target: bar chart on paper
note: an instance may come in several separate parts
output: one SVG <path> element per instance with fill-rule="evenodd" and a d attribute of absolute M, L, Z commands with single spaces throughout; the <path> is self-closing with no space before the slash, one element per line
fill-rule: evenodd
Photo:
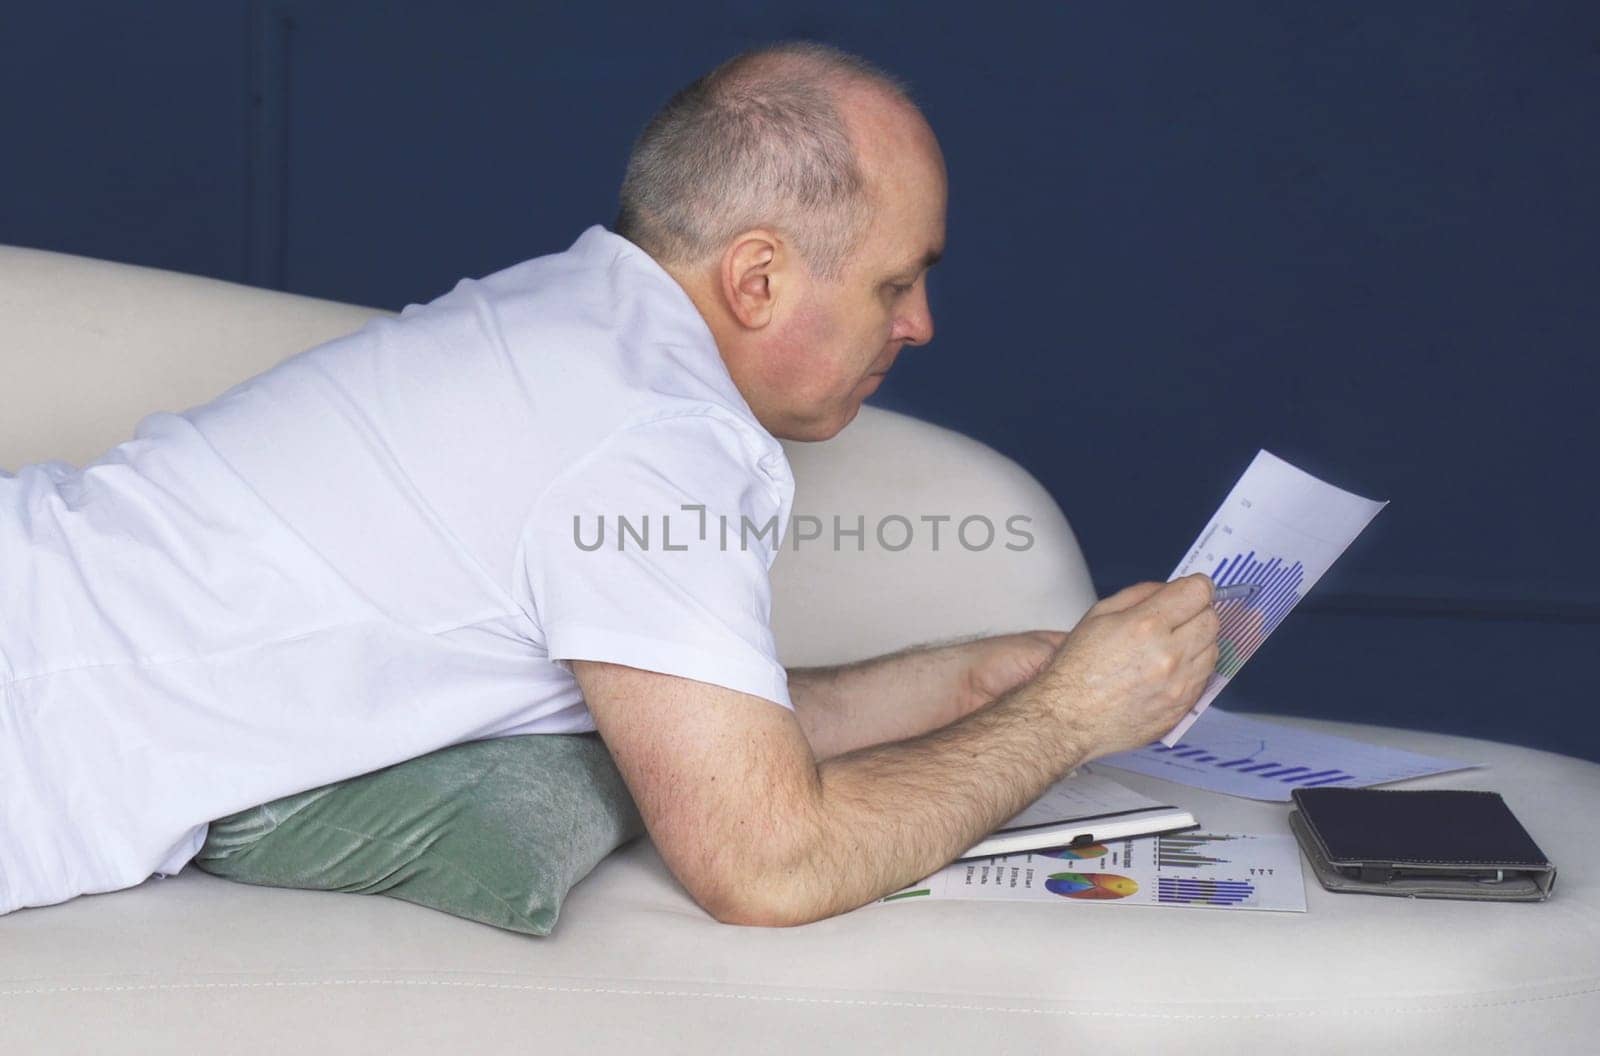
<path fill-rule="evenodd" d="M 1252 585 L 1258 588 L 1251 596 L 1217 603 L 1219 655 L 1216 668 L 1194 708 L 1159 742 L 1172 748 L 1260 646 L 1386 503 L 1366 499 L 1328 484 L 1263 450 L 1257 455 L 1168 579 L 1199 573 L 1208 574 L 1217 586 Z"/>
<path fill-rule="evenodd" d="M 1214 707 L 1172 747 L 1156 742 L 1136 750 L 1101 757 L 1100 764 L 1196 787 L 1257 800 L 1288 802 L 1295 787 L 1364 787 L 1468 768 L 1473 764 L 1411 752 L 1240 715 Z M 1186 847 L 1180 841 L 1201 839 L 1188 833 L 1162 838 L 1162 848 Z M 1203 853 L 1197 843 L 1189 851 Z"/>
<path fill-rule="evenodd" d="M 1228 864 L 1232 859 L 1212 856 L 1202 852 L 1220 850 L 1220 846 L 1211 846 L 1229 841 L 1232 837 L 1201 833 L 1197 834 L 1170 834 L 1156 837 L 1156 850 L 1158 866 L 1162 868 L 1198 868 L 1210 865 Z"/>
<path fill-rule="evenodd" d="M 1198 831 L 1164 835 L 1136 842 L 1133 858 L 1136 867 L 1148 862 L 1154 867 L 1154 903 L 1165 906 L 1211 908 L 1305 908 L 1298 849 L 1293 837 L 1282 834 L 1232 834 Z"/>
<path fill-rule="evenodd" d="M 1217 676 L 1231 678 L 1301 598 L 1300 588 L 1304 580 L 1304 566 L 1299 560 L 1290 564 L 1277 557 L 1262 562 L 1254 552 L 1223 558 L 1210 574 L 1217 586 L 1248 584 L 1260 587 L 1253 597 L 1219 603 L 1218 610 L 1220 622 Z"/>
<path fill-rule="evenodd" d="M 915 903 L 921 900 L 955 899 L 997 901 L 1031 901 L 1066 906 L 1138 905 L 1223 910 L 1306 912 L 1301 856 L 1295 836 L 1289 833 L 1237 834 L 1185 831 L 1179 834 L 1112 840 L 1071 849 L 1070 856 L 1050 850 L 955 862 L 907 889 L 883 897 L 880 902 Z"/>

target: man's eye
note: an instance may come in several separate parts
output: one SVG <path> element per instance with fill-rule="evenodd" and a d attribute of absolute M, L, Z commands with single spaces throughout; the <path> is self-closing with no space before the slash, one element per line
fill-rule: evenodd
<path fill-rule="evenodd" d="M 908 293 L 914 284 L 907 284 L 891 283 L 888 287 L 891 293 L 898 297 Z"/>

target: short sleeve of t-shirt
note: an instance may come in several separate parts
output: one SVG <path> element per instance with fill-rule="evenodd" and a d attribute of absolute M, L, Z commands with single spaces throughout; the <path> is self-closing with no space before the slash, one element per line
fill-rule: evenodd
<path fill-rule="evenodd" d="M 782 485 L 762 465 L 763 457 L 740 428 L 710 415 L 686 414 L 622 428 L 565 471 L 543 492 L 522 529 L 522 568 L 550 659 L 610 662 L 706 682 L 765 698 L 792 709 L 785 670 L 779 662 L 770 626 L 770 567 L 781 542 Z"/>

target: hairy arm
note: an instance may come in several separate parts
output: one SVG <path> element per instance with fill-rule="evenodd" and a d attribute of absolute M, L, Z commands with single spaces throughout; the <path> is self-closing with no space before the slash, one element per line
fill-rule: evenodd
<path fill-rule="evenodd" d="M 1187 577 L 1170 585 L 1142 584 L 1097 604 L 1033 677 L 954 722 L 915 737 L 849 751 L 819 762 L 795 713 L 756 697 L 718 686 L 624 666 L 573 659 L 571 666 L 601 735 L 609 747 L 667 866 L 699 904 L 721 922 L 786 926 L 821 919 L 865 904 L 936 871 L 1022 809 L 1062 774 L 1094 757 L 1146 743 L 1170 729 L 1197 699 L 1216 661 L 1216 623 L 1208 578 Z"/>
<path fill-rule="evenodd" d="M 826 760 L 860 748 L 915 737 L 955 722 L 1034 676 L 1066 638 L 1066 632 L 1045 630 L 983 638 L 967 638 L 913 647 L 887 655 L 838 666 L 788 669 L 789 689 L 796 716 L 817 760 Z"/>
<path fill-rule="evenodd" d="M 602 737 L 611 749 L 663 860 L 700 905 L 721 922 L 780 926 L 809 922 L 855 908 L 933 872 L 1020 810 L 1084 755 L 1040 699 L 1045 686 L 1027 688 L 920 737 L 849 752 L 818 763 L 795 715 L 762 699 L 708 684 L 617 665 L 572 661 Z"/>

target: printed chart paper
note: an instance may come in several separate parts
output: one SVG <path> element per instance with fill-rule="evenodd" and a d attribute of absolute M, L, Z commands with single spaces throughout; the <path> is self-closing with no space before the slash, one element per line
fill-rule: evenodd
<path fill-rule="evenodd" d="M 1177 744 L 1170 747 L 1158 742 L 1136 750 L 1100 757 L 1097 763 L 1213 791 L 1257 800 L 1290 801 L 1294 787 L 1364 787 L 1477 766 L 1249 718 L 1211 707 Z"/>
<path fill-rule="evenodd" d="M 1190 832 L 954 863 L 916 885 L 878 900 L 882 902 L 914 902 L 925 898 L 994 901 L 1072 902 L 1192 908 L 1305 912 L 1306 906 L 1300 852 L 1293 834 L 1236 835 Z"/>
<path fill-rule="evenodd" d="M 1162 802 L 1144 795 L 1119 783 L 1109 776 L 1097 773 L 1098 759 L 1095 765 L 1082 765 L 1051 786 L 1041 797 L 1003 825 L 1000 831 L 1027 826 L 1053 823 L 1125 812 L 1146 810 L 1163 806 Z"/>
<path fill-rule="evenodd" d="M 1244 473 L 1168 580 L 1195 573 L 1208 573 L 1218 587 L 1250 583 L 1261 588 L 1251 597 L 1218 603 L 1220 653 L 1216 669 L 1195 706 L 1160 742 L 1172 748 L 1264 641 L 1386 503 L 1369 500 L 1326 484 L 1262 449 Z"/>

